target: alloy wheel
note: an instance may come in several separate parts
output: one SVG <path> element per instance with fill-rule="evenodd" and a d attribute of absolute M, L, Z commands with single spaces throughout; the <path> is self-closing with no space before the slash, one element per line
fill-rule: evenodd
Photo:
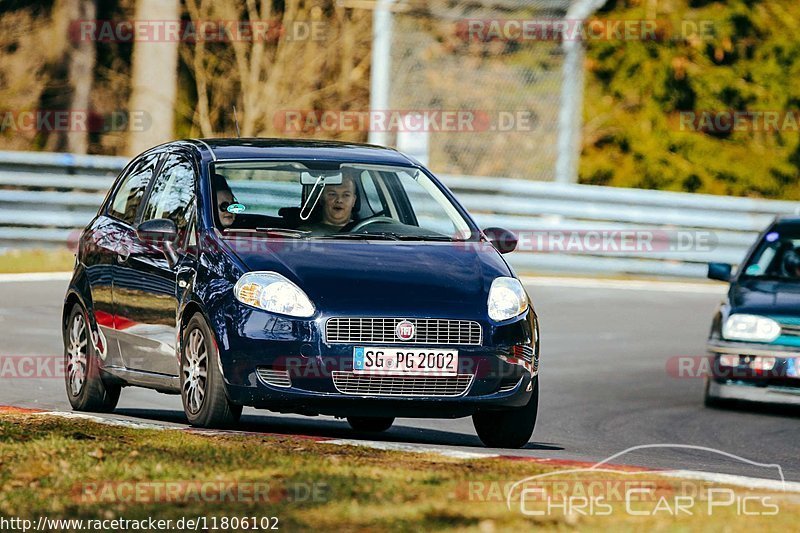
<path fill-rule="evenodd" d="M 206 391 L 208 363 L 208 357 L 204 335 L 200 329 L 193 329 L 189 335 L 182 369 L 184 378 L 183 387 L 187 407 L 192 414 L 199 412 L 202 406 Z"/>
<path fill-rule="evenodd" d="M 88 339 L 86 323 L 83 315 L 79 313 L 74 316 L 68 333 L 67 364 L 68 381 L 72 395 L 77 396 L 82 392 L 86 379 L 87 371 Z"/>

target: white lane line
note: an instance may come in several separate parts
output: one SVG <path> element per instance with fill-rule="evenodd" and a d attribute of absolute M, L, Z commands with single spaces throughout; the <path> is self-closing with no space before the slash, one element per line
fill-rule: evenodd
<path fill-rule="evenodd" d="M 70 412 L 53 411 L 49 412 L 41 412 L 31 413 L 31 415 L 38 416 L 53 416 L 68 419 L 88 420 L 100 424 L 138 429 L 154 429 L 158 430 L 175 429 L 181 429 L 162 425 L 110 418 L 104 418 L 80 413 Z"/>
<path fill-rule="evenodd" d="M 0 283 L 36 282 L 37 281 L 66 281 L 70 280 L 72 276 L 72 272 L 43 272 L 41 273 L 26 273 L 4 274 L 0 274 Z"/>
<path fill-rule="evenodd" d="M 670 477 L 706 481 L 718 484 L 732 485 L 754 489 L 760 489 L 800 493 L 800 482 L 784 481 L 772 479 L 757 478 L 742 476 L 708 472 L 687 470 L 673 470 L 658 474 Z"/>
<path fill-rule="evenodd" d="M 710 283 L 673 281 L 600 279 L 572 277 L 549 277 L 521 276 L 521 280 L 524 285 L 550 287 L 630 290 L 681 293 L 695 293 L 723 295 L 727 292 L 728 284 L 718 284 Z"/>
<path fill-rule="evenodd" d="M 326 444 L 356 446 L 384 450 L 420 453 L 429 453 L 459 459 L 483 459 L 500 457 L 499 454 L 460 451 L 428 446 L 423 446 L 407 443 L 388 442 L 380 441 L 367 441 L 352 439 L 335 439 L 322 441 Z"/>

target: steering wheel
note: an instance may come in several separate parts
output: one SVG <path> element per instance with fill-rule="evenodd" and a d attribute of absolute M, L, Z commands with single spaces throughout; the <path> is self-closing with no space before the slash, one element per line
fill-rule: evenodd
<path fill-rule="evenodd" d="M 381 216 L 373 216 L 357 223 L 348 231 L 355 232 L 362 229 L 367 226 L 372 224 L 379 223 L 394 223 L 397 221 L 391 217 Z"/>

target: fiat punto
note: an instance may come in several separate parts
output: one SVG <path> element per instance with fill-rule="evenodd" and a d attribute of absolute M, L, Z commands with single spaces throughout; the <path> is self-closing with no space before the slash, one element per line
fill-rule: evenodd
<path fill-rule="evenodd" d="M 515 234 L 499 228 L 480 229 L 447 188 L 418 162 L 392 149 L 360 144 L 260 139 L 207 139 L 178 141 L 155 147 L 133 159 L 120 174 L 96 216 L 79 236 L 75 270 L 66 295 L 63 316 L 67 394 L 74 410 L 113 411 L 124 386 L 139 386 L 181 396 L 188 423 L 202 427 L 234 426 L 244 405 L 279 412 L 345 417 L 356 431 L 384 431 L 399 417 L 453 418 L 471 416 L 479 438 L 489 447 L 522 447 L 531 438 L 538 412 L 539 324 L 528 294 L 502 255 L 516 248 Z"/>

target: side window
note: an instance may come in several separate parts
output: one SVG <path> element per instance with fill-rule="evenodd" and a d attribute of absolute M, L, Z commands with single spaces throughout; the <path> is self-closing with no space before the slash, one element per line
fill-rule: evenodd
<path fill-rule="evenodd" d="M 195 194 L 195 173 L 191 163 L 185 156 L 173 154 L 168 157 L 154 182 L 144 210 L 142 221 L 164 218 L 174 221 L 180 234 L 184 234 L 190 222 Z"/>
<path fill-rule="evenodd" d="M 108 215 L 118 219 L 131 225 L 135 220 L 136 214 L 147 186 L 154 172 L 161 154 L 151 154 L 140 161 L 123 180 L 116 192 L 114 198 L 108 211 Z"/>

